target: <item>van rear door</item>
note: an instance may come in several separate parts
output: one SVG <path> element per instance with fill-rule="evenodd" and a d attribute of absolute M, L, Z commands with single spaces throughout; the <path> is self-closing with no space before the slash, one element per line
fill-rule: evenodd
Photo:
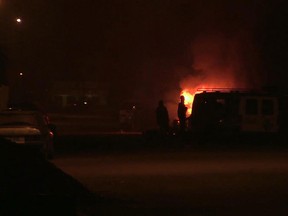
<path fill-rule="evenodd" d="M 240 108 L 239 112 L 241 119 L 240 128 L 242 132 L 266 132 L 273 133 L 278 132 L 279 128 L 278 121 L 279 109 L 278 98 L 271 96 L 242 96 L 240 100 Z"/>

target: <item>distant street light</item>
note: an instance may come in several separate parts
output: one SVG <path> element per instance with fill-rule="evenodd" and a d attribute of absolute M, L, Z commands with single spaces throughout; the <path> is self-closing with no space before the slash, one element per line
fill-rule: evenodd
<path fill-rule="evenodd" d="M 18 74 L 21 76 L 23 76 L 23 73 L 21 72 Z"/>
<path fill-rule="evenodd" d="M 16 22 L 20 24 L 21 22 L 22 24 L 22 19 L 21 18 L 17 18 L 16 21 Z"/>

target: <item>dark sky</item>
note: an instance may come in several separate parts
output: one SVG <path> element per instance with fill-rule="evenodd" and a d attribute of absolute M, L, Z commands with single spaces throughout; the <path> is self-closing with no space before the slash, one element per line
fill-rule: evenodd
<path fill-rule="evenodd" d="M 7 0 L 2 0 L 0 5 L 2 46 L 8 56 L 9 62 L 8 67 L 9 77 L 19 71 L 24 71 L 31 77 L 36 86 L 49 80 L 59 79 L 66 80 L 94 80 L 109 84 L 114 91 L 134 97 L 146 95 L 160 97 L 172 89 L 179 89 L 181 80 L 184 76 L 195 75 L 197 54 L 194 47 L 203 47 L 203 54 L 208 53 L 210 44 L 222 42 L 216 47 L 220 49 L 227 49 L 227 42 L 234 47 L 233 52 L 237 53 L 237 65 L 243 69 L 239 76 L 244 77 L 247 82 L 265 84 L 285 86 L 287 79 L 287 38 L 288 38 L 286 17 L 288 13 L 283 0 L 270 1 L 266 0 L 213 1 L 173 0 L 90 0 L 76 1 L 60 0 L 56 1 L 46 0 L 29 0 L 25 1 Z M 12 21 L 17 16 L 23 17 L 23 23 L 19 25 Z M 223 65 L 227 63 L 227 56 L 220 58 Z"/>

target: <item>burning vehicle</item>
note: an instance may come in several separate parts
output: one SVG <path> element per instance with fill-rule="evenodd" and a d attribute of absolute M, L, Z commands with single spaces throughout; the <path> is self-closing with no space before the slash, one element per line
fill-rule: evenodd
<path fill-rule="evenodd" d="M 191 113 L 187 120 L 188 132 L 193 134 L 197 139 L 201 140 L 209 138 L 236 138 L 243 135 L 259 135 L 263 137 L 263 135 L 279 135 L 284 136 L 287 131 L 288 113 L 287 109 L 288 97 L 282 94 L 271 92 L 240 89 L 207 89 L 196 93 L 193 98 Z"/>

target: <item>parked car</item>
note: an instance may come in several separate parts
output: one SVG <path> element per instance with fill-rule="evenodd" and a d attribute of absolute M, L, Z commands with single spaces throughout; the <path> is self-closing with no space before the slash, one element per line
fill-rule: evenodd
<path fill-rule="evenodd" d="M 23 102 L 21 103 L 10 103 L 8 104 L 9 110 L 30 111 L 37 111 L 41 113 L 44 117 L 47 124 L 51 123 L 47 113 L 43 110 L 43 107 L 32 102 Z"/>
<path fill-rule="evenodd" d="M 46 120 L 44 115 L 40 112 L 34 111 L 19 111 L 9 110 L 0 112 L 0 136 L 6 139 L 16 143 L 20 145 L 25 145 L 37 148 L 43 153 L 46 158 L 53 158 L 54 148 L 53 137 L 54 135 L 51 128 L 49 124 Z"/>

